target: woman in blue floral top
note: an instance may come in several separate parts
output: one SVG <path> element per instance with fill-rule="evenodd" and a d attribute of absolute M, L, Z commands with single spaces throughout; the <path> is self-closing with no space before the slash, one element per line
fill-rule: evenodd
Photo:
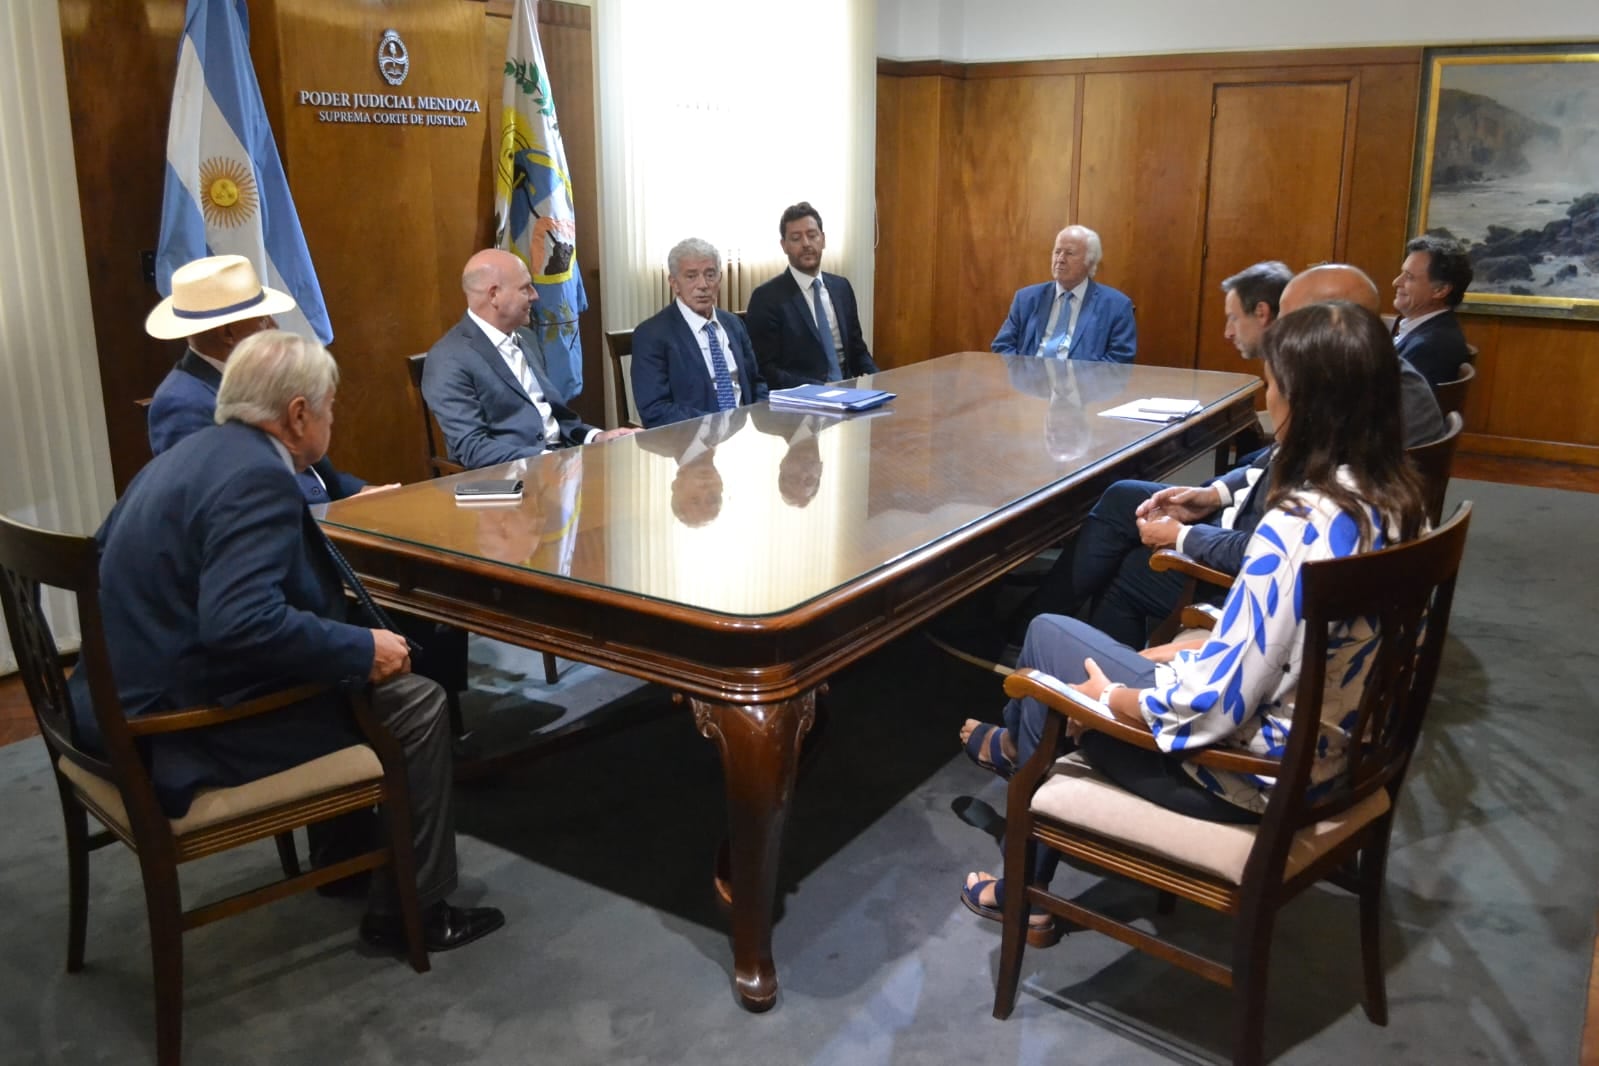
<path fill-rule="evenodd" d="M 1072 683 L 1081 693 L 1105 704 L 1116 717 L 1149 729 L 1162 752 L 1148 751 L 1093 731 L 1071 729 L 1085 758 L 1115 784 L 1169 810 L 1211 821 L 1253 823 L 1265 809 L 1271 780 L 1205 769 L 1184 763 L 1183 751 L 1217 745 L 1275 757 L 1285 752 L 1304 638 L 1299 570 L 1306 562 L 1346 556 L 1414 538 L 1424 526 L 1421 484 L 1403 458 L 1398 365 L 1390 338 L 1375 314 L 1349 302 L 1310 305 L 1284 316 L 1266 332 L 1261 351 L 1277 446 L 1267 498 L 1267 510 L 1249 544 L 1243 566 L 1222 607 L 1221 621 L 1208 639 L 1135 650 L 1074 619 L 1044 614 L 1031 625 L 1017 666 L 1036 668 Z M 1343 766 L 1352 721 L 1375 644 L 1373 628 L 1361 621 L 1332 634 L 1313 786 L 1330 781 Z M 986 730 L 980 742 L 1001 774 L 1031 757 L 1050 711 L 1032 698 L 1008 702 L 1004 730 L 969 720 L 962 740 Z M 987 873 L 973 873 L 961 894 L 968 907 L 987 918 L 999 918 L 1002 882 Z M 1035 913 L 1030 942 L 1054 942 L 1050 918 Z M 1036 883 L 1048 884 L 1059 856 L 1041 848 Z"/>

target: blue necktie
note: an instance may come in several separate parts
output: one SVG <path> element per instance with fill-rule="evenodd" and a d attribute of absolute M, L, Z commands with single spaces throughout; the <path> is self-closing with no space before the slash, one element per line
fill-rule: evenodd
<path fill-rule="evenodd" d="M 720 344 L 714 321 L 707 323 L 704 329 L 708 338 L 712 362 L 718 411 L 731 410 L 737 405 L 728 365 Z"/>
<path fill-rule="evenodd" d="M 1069 329 L 1073 294 L 1070 290 L 1056 297 L 1061 300 L 1060 310 L 1053 328 L 1045 340 L 1040 354 L 1047 358 L 1060 358 L 1062 348 L 1069 343 Z"/>
<path fill-rule="evenodd" d="M 827 356 L 828 366 L 828 376 L 827 381 L 832 382 L 840 380 L 842 376 L 836 350 L 833 341 L 831 324 L 825 308 L 821 277 L 813 278 L 812 287 L 816 323 L 823 348 Z"/>

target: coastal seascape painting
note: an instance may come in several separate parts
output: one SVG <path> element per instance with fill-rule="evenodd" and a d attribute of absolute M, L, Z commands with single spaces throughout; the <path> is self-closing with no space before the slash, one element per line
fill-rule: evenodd
<path fill-rule="evenodd" d="M 1429 51 L 1418 149 L 1412 231 L 1447 235 L 1468 245 L 1476 276 L 1462 310 L 1599 318 L 1599 43 L 1513 49 L 1441 49 Z"/>

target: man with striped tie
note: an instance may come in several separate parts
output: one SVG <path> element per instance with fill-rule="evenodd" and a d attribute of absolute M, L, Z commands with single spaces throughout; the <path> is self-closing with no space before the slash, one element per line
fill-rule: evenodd
<path fill-rule="evenodd" d="M 1101 240 L 1093 230 L 1074 224 L 1059 231 L 1051 255 L 1052 281 L 1022 288 L 1015 295 L 1009 312 L 990 349 L 1001 354 L 1034 355 L 1050 358 L 1128 363 L 1134 362 L 1137 340 L 1133 305 L 1125 294 L 1092 280 L 1102 257 Z"/>
<path fill-rule="evenodd" d="M 767 397 L 767 386 L 760 373 L 749 336 L 738 317 L 716 307 L 722 267 L 720 252 L 707 241 L 689 237 L 672 248 L 668 256 L 669 285 L 674 298 L 671 304 L 638 326 L 634 332 L 630 374 L 634 400 L 646 429 L 759 402 Z"/>

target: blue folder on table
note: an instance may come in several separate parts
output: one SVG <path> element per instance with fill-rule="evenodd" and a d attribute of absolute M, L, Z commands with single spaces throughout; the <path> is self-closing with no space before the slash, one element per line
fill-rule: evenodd
<path fill-rule="evenodd" d="M 770 392 L 767 399 L 771 406 L 795 409 L 847 412 L 862 411 L 877 407 L 894 398 L 895 394 L 881 390 L 851 388 L 833 385 L 813 385 L 809 384 Z"/>

